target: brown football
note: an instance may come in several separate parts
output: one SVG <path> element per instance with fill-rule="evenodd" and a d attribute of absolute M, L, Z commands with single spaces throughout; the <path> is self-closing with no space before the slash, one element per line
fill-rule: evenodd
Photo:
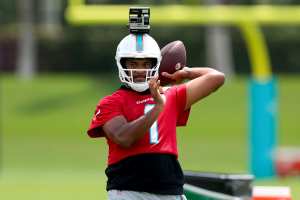
<path fill-rule="evenodd" d="M 161 49 L 162 58 L 161 63 L 159 69 L 159 80 L 161 81 L 161 85 L 166 85 L 171 82 L 173 82 L 171 80 L 161 75 L 162 72 L 167 72 L 170 74 L 172 74 L 181 69 L 186 65 L 186 50 L 184 45 L 182 41 L 177 40 L 170 43 L 169 43 Z M 180 66 L 175 64 L 180 63 Z"/>

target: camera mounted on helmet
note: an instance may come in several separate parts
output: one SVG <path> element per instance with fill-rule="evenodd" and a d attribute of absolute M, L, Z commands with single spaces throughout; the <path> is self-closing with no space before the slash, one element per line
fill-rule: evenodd
<path fill-rule="evenodd" d="M 150 8 L 148 7 L 133 7 L 129 8 L 129 25 L 128 23 L 129 31 L 130 33 L 137 34 L 141 33 L 141 34 L 145 33 L 149 33 L 150 29 Z"/>

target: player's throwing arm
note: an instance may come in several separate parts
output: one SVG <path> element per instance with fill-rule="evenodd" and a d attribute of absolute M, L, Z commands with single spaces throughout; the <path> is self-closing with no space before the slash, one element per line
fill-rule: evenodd
<path fill-rule="evenodd" d="M 184 68 L 172 74 L 165 72 L 164 71 L 162 75 L 168 78 L 173 80 L 175 83 L 181 82 L 186 79 L 191 80 L 186 83 L 185 82 L 187 89 L 187 98 L 185 110 L 189 108 L 195 103 L 201 99 L 207 96 L 211 93 L 218 89 L 224 83 L 225 79 L 225 75 L 221 72 L 218 71 L 211 68 L 201 67 L 193 67 L 195 68 L 184 67 Z"/>

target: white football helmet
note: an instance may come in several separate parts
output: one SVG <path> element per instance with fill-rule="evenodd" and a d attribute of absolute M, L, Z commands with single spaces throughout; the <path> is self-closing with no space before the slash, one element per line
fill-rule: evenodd
<path fill-rule="evenodd" d="M 149 88 L 148 81 L 151 78 L 158 75 L 158 72 L 161 60 L 161 52 L 159 47 L 157 43 L 150 35 L 146 34 L 130 34 L 122 39 L 117 48 L 116 54 L 115 58 L 118 66 L 119 74 L 120 81 L 128 86 L 134 90 L 138 92 L 143 92 Z M 127 69 L 124 65 L 123 58 L 150 58 L 155 59 L 154 66 L 150 69 L 145 69 L 146 73 L 145 82 L 134 82 L 133 77 L 133 71 L 137 70 L 137 71 L 142 69 Z"/>

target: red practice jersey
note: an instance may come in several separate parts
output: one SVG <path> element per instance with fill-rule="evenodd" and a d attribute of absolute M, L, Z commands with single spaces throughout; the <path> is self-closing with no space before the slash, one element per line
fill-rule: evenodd
<path fill-rule="evenodd" d="M 189 110 L 184 110 L 186 103 L 186 87 L 184 83 L 182 85 L 170 87 L 163 94 L 166 99 L 166 103 L 163 112 L 162 112 L 146 134 L 129 148 L 123 148 L 107 137 L 106 137 L 109 148 L 108 163 L 110 165 L 130 156 L 148 153 L 153 153 L 172 154 L 178 156 L 176 136 L 176 126 L 185 126 L 187 122 L 189 114 Z M 155 103 L 150 93 L 140 93 L 127 89 L 121 88 L 112 94 L 112 95 L 104 97 L 98 104 L 88 132 L 90 137 L 101 137 L 105 135 L 101 127 L 109 120 L 117 116 L 122 115 L 126 118 L 128 122 L 135 120 L 143 115 L 154 107 Z"/>

